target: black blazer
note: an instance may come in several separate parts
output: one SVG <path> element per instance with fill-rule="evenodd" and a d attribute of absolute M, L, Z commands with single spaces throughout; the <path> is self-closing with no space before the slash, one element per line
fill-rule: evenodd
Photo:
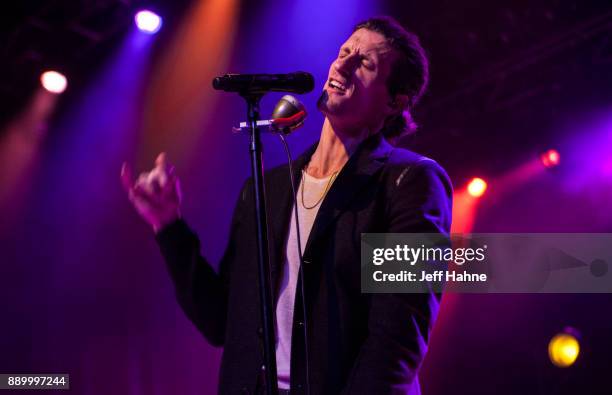
<path fill-rule="evenodd" d="M 452 188 L 447 174 L 436 162 L 407 150 L 392 147 L 378 134 L 364 141 L 342 169 L 322 203 L 304 250 L 304 269 L 310 368 L 311 394 L 420 394 L 417 372 L 426 352 L 426 346 L 438 307 L 438 294 L 361 294 L 360 289 L 360 234 L 367 232 L 416 232 L 449 234 L 451 221 Z M 234 211 L 228 245 L 217 273 L 201 255 L 198 238 L 181 219 L 158 232 L 157 239 L 175 285 L 178 302 L 189 318 L 212 344 L 224 347 L 220 377 L 219 394 L 256 393 L 263 360 L 260 327 L 253 192 L 251 180 L 246 180 Z M 293 205 L 287 164 L 265 172 L 265 179 L 269 226 L 271 270 L 274 297 L 276 301 Z M 305 358 L 301 296 L 296 292 L 291 361 L 291 393 L 305 394 Z M 295 160 L 295 181 L 299 182 L 302 170 L 316 148 L 316 144 Z"/>

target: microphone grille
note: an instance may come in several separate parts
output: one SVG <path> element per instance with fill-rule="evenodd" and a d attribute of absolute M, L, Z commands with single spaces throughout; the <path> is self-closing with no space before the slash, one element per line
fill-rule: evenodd
<path fill-rule="evenodd" d="M 276 105 L 273 112 L 272 117 L 274 119 L 284 118 L 288 118 L 296 114 L 301 111 L 305 111 L 304 105 L 292 95 L 284 95 L 279 101 Z"/>
<path fill-rule="evenodd" d="M 274 126 L 285 135 L 302 126 L 307 115 L 305 107 L 301 102 L 291 95 L 285 95 L 280 99 L 275 108 L 272 115 L 272 118 L 274 122 Z"/>

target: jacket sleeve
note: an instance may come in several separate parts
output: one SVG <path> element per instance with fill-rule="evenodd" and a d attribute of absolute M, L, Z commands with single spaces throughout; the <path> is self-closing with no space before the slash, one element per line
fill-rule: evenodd
<path fill-rule="evenodd" d="M 212 345 L 220 346 L 224 344 L 230 272 L 235 259 L 236 245 L 245 207 L 247 183 L 245 183 L 240 194 L 233 213 L 228 244 L 220 263 L 218 274 L 200 252 L 200 243 L 198 237 L 187 225 L 183 220 L 178 220 L 168 225 L 157 233 L 156 238 L 174 285 L 177 299 L 183 311 Z"/>
<path fill-rule="evenodd" d="M 399 394 L 420 394 L 417 373 L 426 352 L 429 333 L 437 314 L 440 296 L 432 293 L 396 294 L 381 294 L 371 295 L 368 322 L 368 334 L 350 374 L 344 394 Z M 389 220 L 388 233 L 439 233 L 448 238 L 450 230 L 452 206 L 452 188 L 449 178 L 441 167 L 431 160 L 424 159 L 415 165 L 404 168 L 403 175 L 393 180 L 394 189 L 388 205 Z"/>

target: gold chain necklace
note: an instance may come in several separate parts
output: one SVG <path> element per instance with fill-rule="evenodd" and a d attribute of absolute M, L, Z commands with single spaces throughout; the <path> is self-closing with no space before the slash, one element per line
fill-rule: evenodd
<path fill-rule="evenodd" d="M 302 181 L 301 196 L 302 204 L 305 209 L 312 209 L 318 206 L 322 201 L 324 199 L 330 188 L 339 171 L 335 171 L 330 177 L 330 179 L 327 184 L 322 194 L 319 198 L 314 205 L 310 206 L 311 207 L 306 206 L 304 197 L 305 183 L 306 183 L 305 178 L 305 170 L 302 170 Z"/>

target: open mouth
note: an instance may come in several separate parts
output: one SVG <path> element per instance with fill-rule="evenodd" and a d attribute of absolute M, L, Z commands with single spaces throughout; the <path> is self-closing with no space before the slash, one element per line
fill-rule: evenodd
<path fill-rule="evenodd" d="M 346 92 L 346 86 L 338 81 L 331 78 L 330 78 L 328 82 L 328 86 L 342 93 Z"/>

